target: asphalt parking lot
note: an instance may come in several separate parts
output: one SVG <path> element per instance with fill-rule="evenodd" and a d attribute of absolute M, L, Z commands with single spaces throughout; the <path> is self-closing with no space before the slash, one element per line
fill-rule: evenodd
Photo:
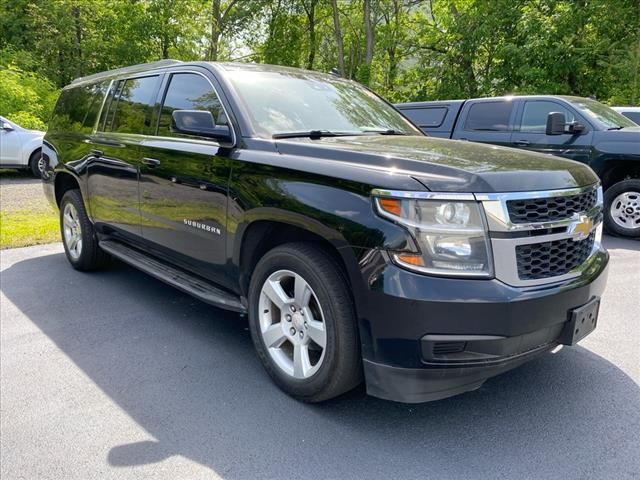
<path fill-rule="evenodd" d="M 450 399 L 422 405 L 404 405 L 373 399 L 357 391 L 323 405 L 302 405 L 283 394 L 272 384 L 255 358 L 245 319 L 206 305 L 118 262 L 101 273 L 83 274 L 69 268 L 59 244 L 1 251 L 0 356 L 0 477 L 4 480 L 18 479 L 165 478 L 170 479 L 331 478 L 592 479 L 628 479 L 640 477 L 640 242 L 607 238 L 612 263 L 597 330 L 576 348 L 565 348 L 487 382 L 481 389 Z"/>

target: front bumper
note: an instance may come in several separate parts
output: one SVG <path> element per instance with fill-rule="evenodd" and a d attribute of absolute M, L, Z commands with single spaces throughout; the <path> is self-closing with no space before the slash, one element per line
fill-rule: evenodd
<path fill-rule="evenodd" d="M 410 403 L 437 400 L 478 388 L 486 379 L 516 367 L 547 352 L 562 342 L 569 320 L 569 312 L 602 295 L 606 283 L 608 255 L 604 250 L 598 250 L 581 276 L 571 281 L 551 286 L 522 288 L 509 286 L 497 280 L 476 280 L 428 277 L 404 270 L 386 261 L 384 252 L 366 255 L 360 265 L 366 291 L 357 300 L 359 314 L 365 378 L 368 394 L 385 399 Z"/>

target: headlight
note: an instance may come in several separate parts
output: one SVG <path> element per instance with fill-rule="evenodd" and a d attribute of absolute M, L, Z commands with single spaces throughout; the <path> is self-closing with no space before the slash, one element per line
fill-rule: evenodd
<path fill-rule="evenodd" d="M 476 201 L 405 199 L 375 197 L 375 202 L 378 213 L 406 227 L 413 235 L 421 251 L 420 254 L 392 252 L 393 261 L 407 269 L 436 275 L 488 277 L 492 275 L 492 263 L 486 225 L 480 205 Z"/>

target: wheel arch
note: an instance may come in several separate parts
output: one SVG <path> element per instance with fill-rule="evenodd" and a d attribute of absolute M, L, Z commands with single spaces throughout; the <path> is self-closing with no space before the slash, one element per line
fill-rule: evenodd
<path fill-rule="evenodd" d="M 640 161 L 636 160 L 626 160 L 621 160 L 611 161 L 604 164 L 602 169 L 598 172 L 601 179 L 602 180 L 603 190 L 606 190 L 613 185 L 628 178 L 640 178 Z"/>
<path fill-rule="evenodd" d="M 243 227 L 233 255 L 233 260 L 239 269 L 239 282 L 242 295 L 247 296 L 251 275 L 260 259 L 270 250 L 284 244 L 298 242 L 314 243 L 332 257 L 344 275 L 354 296 L 361 283 L 356 255 L 356 251 L 345 242 L 341 235 L 328 236 L 326 230 L 331 230 L 326 227 L 320 231 L 309 227 L 309 221 L 304 226 L 297 222 L 288 221 L 281 219 L 258 219 Z M 357 309 L 357 302 L 354 297 L 354 303 Z"/>
<path fill-rule="evenodd" d="M 73 189 L 78 189 L 83 193 L 81 188 L 79 179 L 74 175 L 66 171 L 60 171 L 56 173 L 54 181 L 54 188 L 55 200 L 58 207 L 60 207 L 61 200 L 66 192 Z M 86 206 L 86 200 L 85 202 L 85 208 Z M 84 194 L 83 197 L 84 202 Z"/>

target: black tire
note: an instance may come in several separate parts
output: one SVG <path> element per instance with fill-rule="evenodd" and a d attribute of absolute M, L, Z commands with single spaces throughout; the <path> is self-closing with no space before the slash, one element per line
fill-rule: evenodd
<path fill-rule="evenodd" d="M 613 185 L 606 190 L 604 194 L 604 224 L 605 228 L 609 233 L 630 238 L 640 238 L 640 179 L 628 179 L 619 182 Z M 625 193 L 629 194 L 627 204 L 629 209 L 629 214 L 616 222 L 612 209 L 621 204 L 618 198 Z M 624 223 L 627 222 L 629 226 L 625 228 Z"/>
<path fill-rule="evenodd" d="M 251 336 L 259 358 L 267 372 L 279 387 L 294 398 L 307 402 L 318 402 L 331 399 L 352 389 L 362 382 L 362 363 L 355 311 L 348 285 L 341 270 L 332 257 L 322 249 L 310 243 L 292 243 L 275 248 L 267 253 L 259 262 L 252 275 L 249 292 L 249 321 Z M 270 275 L 279 270 L 289 270 L 301 276 L 313 290 L 324 315 L 326 338 L 325 356 L 317 371 L 307 379 L 297 379 L 283 371 L 270 356 L 261 334 L 259 314 L 259 298 L 263 285 Z"/>
<path fill-rule="evenodd" d="M 60 205 L 60 226 L 62 241 L 68 261 L 76 269 L 82 271 L 91 271 L 99 269 L 105 266 L 109 260 L 110 256 L 99 247 L 97 238 L 93 225 L 87 216 L 80 190 L 75 189 L 67 191 L 62 198 Z M 63 219 L 68 204 L 72 205 L 77 213 L 77 218 L 81 231 L 80 235 L 82 242 L 80 251 L 77 258 L 72 255 L 65 236 L 65 228 Z"/>
<path fill-rule="evenodd" d="M 42 156 L 41 149 L 38 149 L 32 153 L 29 160 L 29 168 L 32 174 L 36 178 L 42 178 L 42 173 L 40 160 Z"/>

